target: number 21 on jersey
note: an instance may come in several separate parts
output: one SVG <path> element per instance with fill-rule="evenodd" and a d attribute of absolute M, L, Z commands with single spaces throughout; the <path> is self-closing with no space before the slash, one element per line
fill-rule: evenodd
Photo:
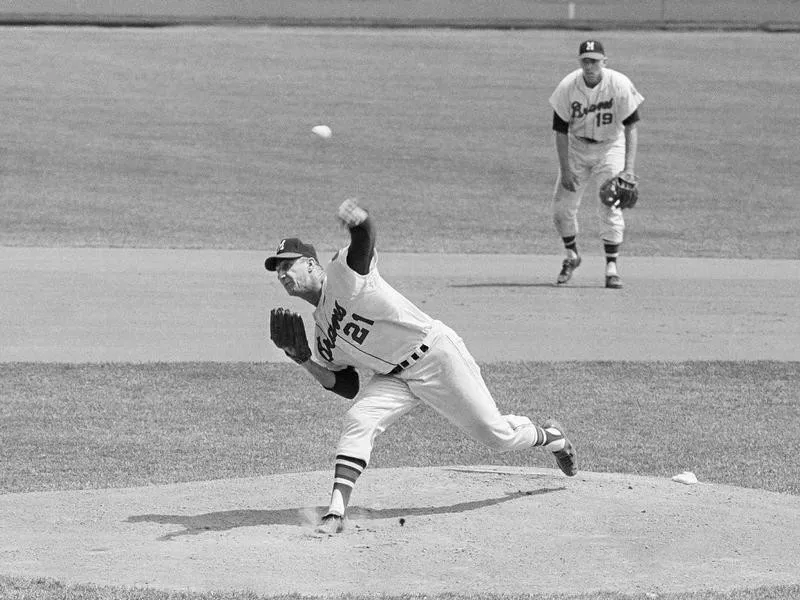
<path fill-rule="evenodd" d="M 352 320 L 344 326 L 342 331 L 344 335 L 350 336 L 351 339 L 360 345 L 363 343 L 370 331 L 368 327 L 374 324 L 374 321 L 354 313 L 350 315 Z M 362 323 L 362 325 L 358 325 L 357 323 Z"/>

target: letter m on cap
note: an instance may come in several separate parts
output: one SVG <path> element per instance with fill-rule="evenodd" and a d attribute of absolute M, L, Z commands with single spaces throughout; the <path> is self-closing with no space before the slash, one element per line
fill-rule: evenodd
<path fill-rule="evenodd" d="M 585 50 L 588 51 L 594 51 L 595 49 L 595 45 L 593 41 L 588 41 L 585 46 Z"/>

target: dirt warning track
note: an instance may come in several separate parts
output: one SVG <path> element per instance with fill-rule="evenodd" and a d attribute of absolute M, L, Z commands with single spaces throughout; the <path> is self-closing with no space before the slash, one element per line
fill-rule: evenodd
<path fill-rule="evenodd" d="M 401 254 L 379 254 L 379 268 L 386 279 L 428 313 L 450 325 L 463 336 L 477 360 L 642 360 L 800 360 L 800 261 L 652 258 L 626 257 L 621 267 L 627 289 L 606 291 L 603 286 L 603 257 L 588 255 L 568 286 L 554 286 L 561 256 Z M 57 248 L 4 248 L 0 248 L 0 278 L 4 283 L 3 332 L 0 362 L 29 361 L 37 362 L 266 361 L 287 360 L 268 342 L 266 312 L 274 306 L 290 306 L 307 313 L 309 308 L 303 301 L 288 298 L 273 276 L 262 267 L 266 252 L 248 251 Z M 321 249 L 320 256 L 331 256 L 334 250 Z"/>

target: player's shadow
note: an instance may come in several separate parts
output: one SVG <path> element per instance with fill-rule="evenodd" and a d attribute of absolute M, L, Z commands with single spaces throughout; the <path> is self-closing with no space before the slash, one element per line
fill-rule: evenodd
<path fill-rule="evenodd" d="M 309 508 L 292 508 L 267 510 L 245 509 L 214 512 L 195 515 L 153 514 L 135 515 L 128 518 L 125 522 L 134 523 L 147 522 L 168 525 L 180 525 L 185 529 L 160 536 L 158 540 L 167 541 L 182 536 L 199 534 L 207 532 L 221 532 L 243 527 L 270 525 L 309 526 L 309 512 L 320 516 L 326 507 Z M 544 488 L 527 491 L 510 492 L 501 497 L 441 506 L 406 508 L 376 509 L 353 506 L 349 511 L 350 517 L 357 520 L 371 520 L 465 512 L 499 504 L 527 496 L 538 495 L 565 490 L 564 486 L 556 488 Z"/>
<path fill-rule="evenodd" d="M 451 288 L 501 288 L 499 287 L 512 288 L 516 287 L 523 288 L 547 287 L 545 288 L 555 287 L 555 284 L 548 282 L 530 282 L 526 283 L 522 282 L 484 282 L 486 283 L 454 284 L 450 285 Z"/>
<path fill-rule="evenodd" d="M 585 282 L 581 283 L 572 281 L 567 285 L 560 285 L 554 282 L 532 282 L 528 283 L 516 282 L 488 282 L 465 284 L 453 284 L 448 287 L 455 288 L 461 288 L 465 289 L 470 288 L 547 288 L 568 290 L 577 288 L 584 289 L 604 289 L 604 282 Z"/>

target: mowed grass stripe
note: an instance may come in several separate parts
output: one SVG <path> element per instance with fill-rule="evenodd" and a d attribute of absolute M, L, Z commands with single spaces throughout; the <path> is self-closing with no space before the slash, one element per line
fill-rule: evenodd
<path fill-rule="evenodd" d="M 184 363 L 52 365 L 27 363 L 0 365 L 0 419 L 4 425 L 0 439 L 0 492 L 139 486 L 185 481 L 254 476 L 330 468 L 338 436 L 340 419 L 351 403 L 322 389 L 291 364 Z M 800 364 L 788 362 L 707 362 L 675 363 L 566 362 L 485 364 L 482 369 L 503 413 L 526 414 L 539 421 L 555 416 L 566 425 L 579 448 L 581 469 L 667 477 L 684 470 L 694 471 L 700 480 L 794 494 L 800 493 L 800 463 L 785 458 L 800 455 L 800 433 L 796 426 Z M 470 464 L 553 466 L 551 458 L 541 451 L 496 454 L 465 437 L 430 409 L 418 408 L 379 438 L 370 468 Z"/>
<path fill-rule="evenodd" d="M 263 249 L 288 234 L 302 235 L 323 247 L 335 247 L 340 238 L 330 219 L 330 208 L 346 197 L 356 195 L 379 217 L 381 251 L 554 254 L 563 250 L 552 224 L 550 204 L 557 168 L 548 98 L 559 80 L 577 66 L 574 54 L 585 32 L 222 28 L 184 28 L 160 30 L 39 29 L 11 28 L 0 39 L 7 94 L 0 95 L 0 137 L 13 141 L 4 157 L 0 245 L 161 247 Z M 800 34 L 597 32 L 609 51 L 610 66 L 630 76 L 644 96 L 637 170 L 643 182 L 640 203 L 629 214 L 624 255 L 756 258 L 797 258 L 800 254 L 800 203 L 796 202 L 796 132 L 800 127 L 800 111 L 792 111 L 799 77 L 789 48 L 800 44 Z M 588 195 L 580 215 L 584 249 L 601 250 L 596 211 Z M 332 126 L 333 138 L 323 141 L 310 132 L 318 122 Z"/>
<path fill-rule="evenodd" d="M 0 597 L 10 600 L 266 600 L 310 600 L 310 597 L 297 594 L 265 595 L 244 591 L 196 592 L 86 585 L 67 585 L 48 578 L 27 579 L 0 575 Z M 661 593 L 645 592 L 626 594 L 615 592 L 599 592 L 575 594 L 541 594 L 533 592 L 522 595 L 503 595 L 478 592 L 469 595 L 453 594 L 409 594 L 380 596 L 380 600 L 795 600 L 800 594 L 800 585 L 791 585 L 722 592 L 708 590 L 692 592 Z M 336 596 L 337 600 L 375 600 L 375 596 L 354 593 Z"/>
<path fill-rule="evenodd" d="M 180 0 L 143 1 L 120 0 L 96 0 L 91 3 L 76 3 L 70 0 L 6 0 L 0 8 L 0 15 L 43 17 L 49 15 L 65 18 L 94 17 L 101 23 L 106 19 L 114 21 L 114 17 L 126 17 L 133 21 L 151 19 L 156 22 L 167 19 L 171 22 L 216 17 L 243 22 L 258 18 L 307 20 L 311 23 L 351 18 L 366 23 L 430 21 L 444 25 L 472 20 L 489 24 L 502 24 L 509 21 L 564 20 L 570 13 L 558 0 L 505 0 L 501 3 L 457 0 L 425 0 L 399 4 L 390 0 L 371 0 L 367 2 L 353 2 L 346 0 L 238 0 L 234 3 L 223 0 L 210 0 L 187 2 Z M 614 21 L 626 23 L 645 20 L 654 21 L 665 20 L 693 24 L 705 22 L 741 22 L 760 23 L 779 20 L 797 21 L 797 14 L 792 9 L 791 0 L 762 0 L 756 5 L 746 0 L 728 0 L 722 5 L 711 0 L 688 2 L 665 1 L 603 0 L 576 3 L 577 28 L 586 26 L 585 20 L 611 20 L 603 25 L 612 25 Z"/>

